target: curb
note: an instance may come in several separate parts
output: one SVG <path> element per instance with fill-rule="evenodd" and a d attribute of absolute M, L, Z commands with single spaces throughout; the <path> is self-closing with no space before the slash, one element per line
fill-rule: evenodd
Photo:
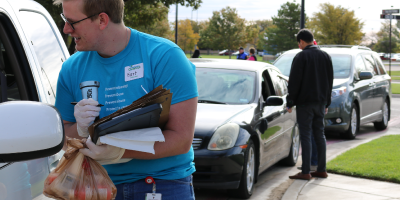
<path fill-rule="evenodd" d="M 287 189 L 284 194 L 281 200 L 297 200 L 300 194 L 303 189 L 308 183 L 310 181 L 296 179 Z M 391 135 L 400 134 L 397 132 L 399 132 L 397 128 L 391 128 L 397 131 L 396 133 L 388 134 L 380 134 L 360 142 L 356 144 L 350 144 L 348 148 L 345 150 L 340 150 L 330 155 L 327 155 L 327 162 L 328 162 L 333 159 L 345 152 L 358 146 L 387 135 Z M 390 130 L 388 129 L 384 130 L 379 132 L 386 133 Z M 400 97 L 400 94 L 398 94 L 398 97 Z"/>

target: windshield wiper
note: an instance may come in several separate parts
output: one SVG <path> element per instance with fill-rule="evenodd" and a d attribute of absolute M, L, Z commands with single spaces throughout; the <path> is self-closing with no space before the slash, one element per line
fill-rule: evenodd
<path fill-rule="evenodd" d="M 226 103 L 217 101 L 209 100 L 198 100 L 198 103 L 206 103 L 221 104 L 228 104 Z"/>

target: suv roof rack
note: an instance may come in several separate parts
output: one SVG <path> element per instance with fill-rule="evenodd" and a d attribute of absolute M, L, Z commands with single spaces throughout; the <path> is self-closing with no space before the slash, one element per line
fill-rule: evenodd
<path fill-rule="evenodd" d="M 337 47 L 344 48 L 351 48 L 353 50 L 358 50 L 358 49 L 362 50 L 366 50 L 373 51 L 368 47 L 364 46 L 352 45 L 317 45 L 321 47 L 333 48 Z"/>

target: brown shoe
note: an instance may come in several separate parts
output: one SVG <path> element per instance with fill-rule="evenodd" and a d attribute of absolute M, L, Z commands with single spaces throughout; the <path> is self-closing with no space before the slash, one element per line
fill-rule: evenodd
<path fill-rule="evenodd" d="M 325 178 L 329 177 L 328 176 L 327 172 L 319 172 L 315 171 L 317 172 L 311 172 L 311 176 L 314 177 Z"/>
<path fill-rule="evenodd" d="M 297 174 L 293 176 L 289 176 L 290 179 L 300 179 L 305 180 L 309 180 L 313 177 L 309 174 L 303 174 L 300 172 L 298 173 Z"/>

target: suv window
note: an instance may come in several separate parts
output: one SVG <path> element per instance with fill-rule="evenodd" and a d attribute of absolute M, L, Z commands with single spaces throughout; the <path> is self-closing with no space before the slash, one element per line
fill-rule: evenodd
<path fill-rule="evenodd" d="M 357 72 L 358 75 L 361 71 L 365 71 L 366 70 L 364 62 L 361 56 L 359 55 L 357 55 L 355 62 L 355 68 Z"/>
<path fill-rule="evenodd" d="M 22 24 L 26 27 L 25 30 L 28 30 L 28 40 L 35 50 L 35 52 L 41 67 L 42 77 L 42 82 L 47 92 L 50 97 L 50 101 L 54 106 L 55 100 L 56 88 L 57 80 L 60 69 L 65 58 L 60 42 L 55 35 L 55 31 L 59 30 L 53 30 L 48 21 L 43 15 L 35 12 L 27 11 L 20 11 Z"/>
<path fill-rule="evenodd" d="M 286 94 L 287 93 L 287 89 L 283 83 L 281 78 L 278 76 L 279 74 L 278 72 L 272 69 L 270 69 L 270 76 L 272 80 L 274 86 L 275 92 L 277 96 L 282 96 Z"/>
<path fill-rule="evenodd" d="M 3 43 L 0 38 L 0 51 L 1 49 L 0 58 L 0 65 L 1 65 L 0 69 L 5 68 L 4 69 L 4 71 L 0 70 L 0 76 L 3 76 L 4 79 L 6 84 L 4 86 L 0 84 L 0 95 L 2 95 L 0 99 L 0 102 L 7 101 L 21 100 L 21 99 L 18 87 L 13 69 L 11 67 L 10 61 L 8 53 L 4 47 Z M 6 92 L 3 91 L 5 88 Z"/>
<path fill-rule="evenodd" d="M 366 68 L 367 70 L 372 72 L 375 75 L 379 74 L 378 73 L 378 71 L 374 60 L 372 56 L 373 55 L 368 54 L 364 54 L 363 56 L 365 59 Z"/>
<path fill-rule="evenodd" d="M 384 67 L 380 57 L 374 54 L 375 55 L 373 55 L 377 64 L 379 71 L 381 75 L 386 74 L 386 70 L 385 72 Z"/>

